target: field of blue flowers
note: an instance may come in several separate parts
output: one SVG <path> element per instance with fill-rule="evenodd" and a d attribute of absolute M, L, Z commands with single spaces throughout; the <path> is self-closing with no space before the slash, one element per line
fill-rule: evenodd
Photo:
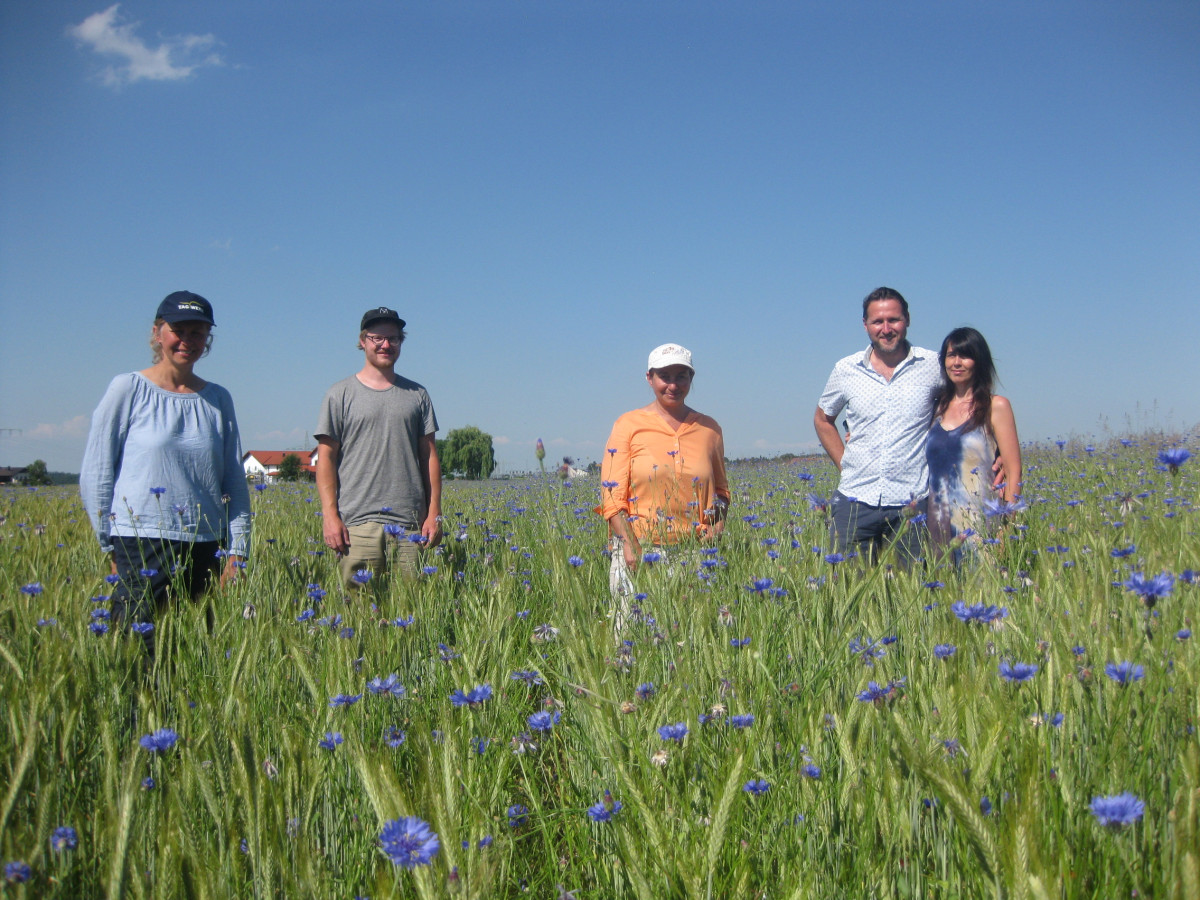
<path fill-rule="evenodd" d="M 818 897 L 1200 897 L 1200 656 L 1191 632 L 1200 600 L 1197 495 L 1200 433 L 1029 447 L 1024 511 L 982 523 L 980 552 L 960 570 L 933 566 L 910 572 L 828 554 L 825 504 L 835 480 L 829 463 L 732 465 L 733 517 L 719 547 L 683 555 L 683 565 L 641 567 L 635 616 L 617 641 L 610 624 L 604 523 L 593 513 L 600 485 L 551 477 L 446 485 L 446 538 L 415 581 L 372 579 L 358 597 L 345 598 L 322 544 L 314 490 L 274 484 L 255 493 L 254 553 L 236 586 L 163 612 L 153 624 L 156 662 L 147 668 L 141 639 L 109 618 L 102 558 L 73 489 L 0 489 L 0 839 L 5 895 L 49 897 Z"/>

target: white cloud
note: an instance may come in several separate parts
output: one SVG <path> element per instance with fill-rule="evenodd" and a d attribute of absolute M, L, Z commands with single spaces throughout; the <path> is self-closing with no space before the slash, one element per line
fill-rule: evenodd
<path fill-rule="evenodd" d="M 141 23 L 120 21 L 118 3 L 105 10 L 93 14 L 79 24 L 68 28 L 67 34 L 102 55 L 116 57 L 120 62 L 105 67 L 100 74 L 105 85 L 116 87 L 142 80 L 176 80 L 186 78 L 201 66 L 223 64 L 220 55 L 206 52 L 217 43 L 213 35 L 186 35 L 163 40 L 155 47 L 148 46 L 135 32 Z"/>
<path fill-rule="evenodd" d="M 30 429 L 25 431 L 19 436 L 23 439 L 34 440 L 53 440 L 63 438 L 73 438 L 86 437 L 90 424 L 90 418 L 84 415 L 79 415 L 60 424 L 46 423 L 41 423 Z"/>

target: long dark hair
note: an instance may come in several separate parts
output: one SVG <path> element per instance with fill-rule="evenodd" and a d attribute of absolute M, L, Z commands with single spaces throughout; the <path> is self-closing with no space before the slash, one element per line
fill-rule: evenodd
<path fill-rule="evenodd" d="M 980 332 L 972 327 L 959 327 L 950 332 L 943 341 L 939 353 L 939 361 L 944 378 L 946 356 L 952 350 L 961 356 L 974 361 L 972 384 L 972 409 L 971 424 L 974 428 L 989 427 L 990 409 L 994 385 L 997 379 L 994 363 L 988 344 Z M 954 396 L 954 388 L 948 377 L 944 382 L 935 411 L 938 416 L 944 414 Z"/>

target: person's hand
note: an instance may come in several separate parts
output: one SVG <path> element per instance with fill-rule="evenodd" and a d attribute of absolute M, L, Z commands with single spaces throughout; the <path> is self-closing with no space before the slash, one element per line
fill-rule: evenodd
<path fill-rule="evenodd" d="M 641 561 L 642 554 L 640 546 L 635 538 L 629 537 L 622 542 L 622 549 L 625 562 L 630 571 L 635 571 L 638 567 Z"/>
<path fill-rule="evenodd" d="M 339 557 L 348 551 L 350 543 L 348 530 L 338 514 L 326 514 L 323 518 L 323 535 L 325 544 L 336 553 Z"/>
<path fill-rule="evenodd" d="M 1002 491 L 1008 480 L 1003 457 L 998 455 L 992 467 L 992 470 L 995 476 L 992 486 L 993 490 L 998 492 Z"/>
<path fill-rule="evenodd" d="M 437 515 L 430 514 L 423 523 L 421 527 L 421 533 L 425 540 L 423 546 L 429 549 L 437 546 L 440 542 L 442 538 L 442 530 Z"/>
<path fill-rule="evenodd" d="M 110 572 L 112 576 L 118 576 L 118 571 L 117 566 L 115 560 L 110 557 Z"/>
<path fill-rule="evenodd" d="M 225 560 L 225 564 L 220 575 L 219 583 L 222 590 L 238 579 L 242 570 L 241 565 L 244 559 L 240 556 L 228 555 Z"/>

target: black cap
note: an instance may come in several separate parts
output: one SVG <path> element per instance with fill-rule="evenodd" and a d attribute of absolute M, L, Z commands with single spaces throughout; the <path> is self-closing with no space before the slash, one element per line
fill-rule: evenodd
<path fill-rule="evenodd" d="M 215 326 L 211 304 L 203 296 L 187 291 L 177 291 L 168 295 L 160 304 L 155 317 L 170 323 L 186 321 L 200 321 Z"/>
<path fill-rule="evenodd" d="M 366 330 L 369 325 L 381 321 L 394 322 L 400 329 L 404 329 L 406 323 L 395 311 L 386 307 L 377 307 L 369 310 L 363 315 L 360 326 L 360 330 Z"/>

